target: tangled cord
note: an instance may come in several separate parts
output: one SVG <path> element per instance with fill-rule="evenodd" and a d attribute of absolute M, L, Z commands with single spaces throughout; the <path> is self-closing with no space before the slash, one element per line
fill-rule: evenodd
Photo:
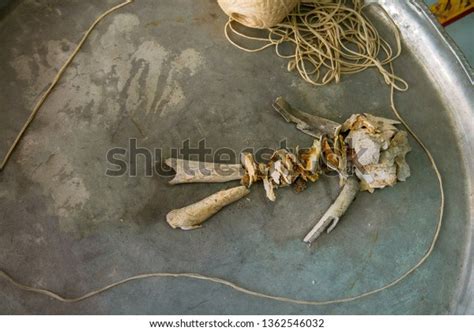
<path fill-rule="evenodd" d="M 276 54 L 280 57 L 288 60 L 288 71 L 296 70 L 306 82 L 318 86 L 326 85 L 332 82 L 339 82 L 342 75 L 357 73 L 372 67 L 376 67 L 382 75 L 387 85 L 395 85 L 395 90 L 404 91 L 409 87 L 405 81 L 387 70 L 384 66 L 395 60 L 401 54 L 401 37 L 397 28 L 393 28 L 396 46 L 395 53 L 387 41 L 380 36 L 376 28 L 367 18 L 363 12 L 364 6 L 362 0 L 352 0 L 353 7 L 346 5 L 344 0 L 335 0 L 335 2 L 314 1 L 308 2 L 300 2 L 292 13 L 281 23 L 272 28 L 267 29 L 267 37 L 257 37 L 240 31 L 236 28 L 234 19 L 230 18 L 225 26 L 225 36 L 232 45 L 246 52 L 259 52 L 274 45 Z M 264 45 L 253 48 L 243 46 L 232 39 L 229 32 L 247 41 L 262 43 Z M 290 49 L 286 55 L 284 49 Z M 392 20 L 386 15 L 389 21 Z"/>
<path fill-rule="evenodd" d="M 201 280 L 223 285 L 245 294 L 256 297 L 287 303 L 303 305 L 324 305 L 349 302 L 375 294 L 394 286 L 416 271 L 430 256 L 434 248 L 440 233 L 443 217 L 445 200 L 442 177 L 431 153 L 421 140 L 408 125 L 396 108 L 394 98 L 395 90 L 406 90 L 407 86 L 403 80 L 395 76 L 392 63 L 395 57 L 391 56 L 391 61 L 385 60 L 377 62 L 377 58 L 365 54 L 365 66 L 358 66 L 359 71 L 369 67 L 377 67 L 384 77 L 386 82 L 390 85 L 390 102 L 392 111 L 425 152 L 434 170 L 439 183 L 440 197 L 439 217 L 431 244 L 419 261 L 402 275 L 384 286 L 353 296 L 321 301 L 309 300 L 302 300 L 286 297 L 267 294 L 257 291 L 248 289 L 224 279 L 195 273 L 177 273 L 159 272 L 140 274 L 132 276 L 77 297 L 66 297 L 49 290 L 30 286 L 18 282 L 4 271 L 0 269 L 0 277 L 6 280 L 19 289 L 43 295 L 65 303 L 73 303 L 82 301 L 129 282 L 149 278 L 184 278 Z M 107 11 L 98 17 L 87 31 L 76 48 L 56 76 L 51 85 L 34 108 L 30 116 L 12 145 L 2 164 L 3 168 L 12 152 L 36 114 L 88 37 L 97 24 L 105 17 L 114 11 L 133 2 L 135 0 L 128 0 Z M 321 66 L 327 66 L 331 61 L 335 61 L 332 65 L 338 70 L 339 74 L 333 73 L 323 75 L 328 79 L 337 80 L 340 74 L 357 72 L 356 65 L 347 66 L 347 61 L 339 62 L 340 58 L 331 57 L 330 53 L 322 51 L 320 59 L 327 59 Z M 298 57 L 294 57 L 296 67 L 301 66 L 302 78 L 309 77 L 302 62 L 298 65 Z M 398 30 L 394 25 L 394 31 L 396 31 L 398 49 L 395 56 L 400 55 L 400 39 Z M 338 24 L 345 25 L 340 16 L 333 12 L 331 19 L 335 17 L 339 18 Z M 343 8 L 340 2 L 332 6 L 333 10 Z M 386 42 L 385 46 L 379 47 L 389 51 L 390 47 Z M 397 86 L 395 82 L 404 82 L 404 87 Z M 385 69 L 383 65 L 388 63 L 389 70 Z M 270 46 L 268 45 L 259 49 L 260 50 Z M 226 26 L 226 31 L 230 24 L 229 22 Z M 354 71 L 346 70 L 351 67 Z M 314 80 L 313 84 L 318 85 Z M 335 24 L 333 20 L 331 26 Z M 358 5 L 356 0 L 356 9 Z"/>

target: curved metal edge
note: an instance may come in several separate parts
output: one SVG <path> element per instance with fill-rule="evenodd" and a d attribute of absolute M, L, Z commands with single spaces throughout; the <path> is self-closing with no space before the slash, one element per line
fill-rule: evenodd
<path fill-rule="evenodd" d="M 463 257 L 462 272 L 459 279 L 460 286 L 450 302 L 448 313 L 459 314 L 474 314 L 474 190 L 474 159 L 470 156 L 474 154 L 474 95 L 473 91 L 474 79 L 474 72 L 465 56 L 439 23 L 426 5 L 422 0 L 397 1 L 385 0 L 366 0 L 366 2 L 380 5 L 388 14 L 398 27 L 408 47 L 412 49 L 423 67 L 430 72 L 435 86 L 441 96 L 455 127 L 455 132 L 458 138 L 460 150 L 465 152 L 462 157 L 462 162 L 468 177 L 466 183 L 469 222 L 469 229 L 466 233 L 466 246 Z"/>
<path fill-rule="evenodd" d="M 460 48 L 446 31 L 442 25 L 441 25 L 425 3 L 421 0 L 410 0 L 411 5 L 419 11 L 421 15 L 425 17 L 427 22 L 432 25 L 435 30 L 440 36 L 442 40 L 446 43 L 446 45 L 451 51 L 453 55 L 459 63 L 463 69 L 467 76 L 471 84 L 474 84 L 474 70 L 470 64 L 466 57 Z"/>
<path fill-rule="evenodd" d="M 474 185 L 474 179 L 471 174 L 474 174 L 474 163 L 471 157 L 474 151 L 474 143 L 472 138 L 467 140 L 461 139 L 464 145 L 461 150 L 472 151 L 463 157 L 468 176 L 471 175 L 467 183 L 470 203 L 470 209 L 469 213 L 470 219 L 470 229 L 466 232 L 467 240 L 467 245 L 464 253 L 463 270 L 464 271 L 460 278 L 460 286 L 450 307 L 452 313 L 465 314 L 470 314 L 474 313 L 474 248 L 473 244 L 474 240 L 474 195 L 473 191 Z M 474 71 L 467 59 L 455 42 L 447 33 L 445 29 L 439 23 L 424 2 L 420 0 L 410 0 L 411 5 L 430 23 L 432 27 L 439 35 L 458 62 L 465 74 L 472 88 L 474 84 Z M 473 118 L 474 102 L 471 88 L 470 95 L 470 109 L 470 113 L 466 114 L 454 113 L 457 124 L 461 129 L 458 134 L 461 132 L 470 133 L 474 132 Z"/>

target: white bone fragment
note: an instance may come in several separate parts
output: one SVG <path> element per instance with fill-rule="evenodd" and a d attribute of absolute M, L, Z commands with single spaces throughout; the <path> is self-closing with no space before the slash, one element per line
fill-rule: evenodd
<path fill-rule="evenodd" d="M 318 238 L 326 228 L 328 232 L 332 231 L 348 208 L 356 196 L 359 190 L 359 183 L 357 179 L 353 176 L 348 178 L 339 195 L 333 204 L 329 208 L 326 212 L 304 239 L 304 242 L 311 243 Z"/>
<path fill-rule="evenodd" d="M 366 130 L 362 129 L 352 130 L 347 137 L 346 140 L 350 144 L 351 148 L 355 151 L 358 163 L 363 166 L 372 164 L 376 164 L 379 162 L 380 154 L 382 143 L 375 135 L 371 134 Z"/>
<path fill-rule="evenodd" d="M 411 151 L 411 148 L 408 141 L 407 132 L 403 131 L 400 131 L 395 134 L 390 143 L 389 147 L 386 151 L 382 152 L 381 159 L 381 163 L 388 163 L 392 164 L 395 163 L 397 168 L 397 179 L 400 181 L 405 181 L 410 175 L 410 168 L 405 159 L 407 153 Z"/>
<path fill-rule="evenodd" d="M 410 169 L 405 159 L 406 154 L 411 150 L 408 142 L 407 133 L 404 131 L 398 131 L 390 141 L 388 149 L 380 153 L 380 159 L 378 164 L 371 164 L 356 168 L 356 174 L 359 178 L 361 182 L 361 190 L 372 192 L 377 188 L 381 189 L 387 186 L 392 186 L 396 184 L 397 180 L 404 181 L 410 176 Z"/>
<path fill-rule="evenodd" d="M 255 182 L 258 180 L 258 168 L 257 163 L 256 163 L 252 154 L 247 152 L 245 152 L 241 154 L 241 162 L 248 175 L 248 187 L 249 187 Z"/>
<path fill-rule="evenodd" d="M 183 230 L 189 230 L 199 228 L 202 223 L 226 206 L 234 202 L 239 200 L 251 192 L 244 186 L 240 186 L 231 189 L 223 190 L 213 194 L 206 198 L 188 206 L 170 211 L 166 216 L 166 220 L 172 228 L 180 228 Z"/>
<path fill-rule="evenodd" d="M 168 183 L 174 185 L 176 184 L 204 182 L 209 183 L 216 183 L 232 181 L 241 179 L 244 173 L 244 170 L 240 164 L 230 164 L 206 162 L 195 161 L 172 158 L 170 158 L 164 161 L 169 167 L 173 168 L 176 173 L 175 177 Z"/>
<path fill-rule="evenodd" d="M 274 163 L 271 164 L 269 172 L 270 174 L 270 176 L 275 183 L 276 185 L 280 185 L 280 178 L 282 175 L 281 170 L 280 172 L 281 166 L 281 161 L 279 160 Z"/>
<path fill-rule="evenodd" d="M 276 200 L 276 196 L 274 191 L 274 187 L 272 181 L 266 176 L 264 177 L 263 178 L 263 183 L 267 198 L 271 201 L 275 201 Z"/>
<path fill-rule="evenodd" d="M 320 139 L 324 134 L 333 137 L 338 135 L 341 128 L 341 124 L 327 119 L 304 112 L 294 108 L 281 96 L 274 101 L 273 106 L 276 111 L 288 122 L 291 122 L 296 124 L 297 129 L 311 136 Z"/>
<path fill-rule="evenodd" d="M 381 189 L 386 187 L 395 185 L 397 181 L 397 174 L 396 167 L 393 163 L 392 165 L 385 163 L 376 164 L 368 165 L 360 169 L 356 168 L 355 172 L 357 176 L 360 180 L 361 190 L 364 191 L 374 192 L 374 189 Z"/>

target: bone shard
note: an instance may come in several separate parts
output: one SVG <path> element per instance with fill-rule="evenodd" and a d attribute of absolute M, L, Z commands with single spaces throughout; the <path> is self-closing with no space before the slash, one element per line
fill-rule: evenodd
<path fill-rule="evenodd" d="M 364 191 L 374 192 L 375 189 L 381 189 L 390 186 L 394 186 L 399 181 L 405 181 L 410 175 L 410 169 L 405 159 L 406 155 L 411 149 L 408 142 L 407 133 L 404 131 L 397 131 L 390 140 L 386 141 L 387 147 L 384 151 L 380 146 L 380 153 L 372 153 L 377 155 L 377 159 L 370 162 L 363 162 L 362 158 L 358 157 L 359 163 L 355 173 L 361 182 L 361 190 Z M 365 155 L 371 155 L 371 151 L 368 147 L 365 151 Z M 351 133 L 360 132 L 362 130 L 351 131 Z M 352 139 L 353 146 L 356 145 Z"/>
<path fill-rule="evenodd" d="M 252 154 L 247 152 L 245 152 L 241 154 L 241 162 L 246 172 L 245 173 L 245 179 L 242 184 L 248 187 L 249 188 L 254 182 L 258 181 L 258 168 L 257 163 L 256 163 Z"/>
<path fill-rule="evenodd" d="M 377 164 L 379 161 L 381 148 L 383 142 L 378 139 L 364 130 L 358 130 L 350 131 L 350 132 L 346 139 L 350 143 L 352 148 L 356 154 L 358 163 L 361 165 L 364 166 L 371 164 Z"/>
<path fill-rule="evenodd" d="M 309 148 L 298 151 L 298 155 L 299 159 L 303 166 L 303 170 L 307 171 L 311 173 L 316 173 L 318 170 L 321 153 L 321 145 L 320 141 L 316 139 L 313 143 L 313 145 Z"/>
<path fill-rule="evenodd" d="M 274 101 L 273 106 L 276 111 L 288 122 L 291 122 L 296 124 L 297 129 L 315 138 L 320 138 L 324 135 L 328 135 L 332 137 L 336 136 L 339 132 L 341 128 L 340 124 L 336 122 L 314 115 L 293 108 L 284 98 L 280 96 Z"/>
<path fill-rule="evenodd" d="M 401 123 L 395 120 L 375 116 L 368 113 L 364 114 L 354 114 L 342 124 L 341 131 L 344 132 L 350 130 L 358 130 L 362 128 L 367 129 L 370 133 L 385 132 L 389 133 L 390 132 L 394 133 L 399 130 L 394 126 Z"/>
<path fill-rule="evenodd" d="M 179 209 L 172 210 L 167 214 L 166 219 L 169 225 L 173 228 L 179 228 L 183 230 L 192 230 L 200 227 L 200 225 L 223 208 L 228 205 L 239 200 L 251 192 L 244 186 L 240 186 L 233 188 L 220 191 L 209 196 L 195 203 Z"/>
<path fill-rule="evenodd" d="M 348 178 L 337 198 L 334 202 L 313 228 L 306 236 L 304 239 L 304 242 L 311 243 L 319 237 L 326 228 L 328 233 L 333 230 L 356 196 L 359 190 L 359 183 L 357 179 L 353 176 Z"/>
<path fill-rule="evenodd" d="M 381 162 L 391 164 L 395 163 L 396 167 L 397 179 L 400 181 L 405 181 L 410 175 L 410 168 L 405 158 L 407 153 L 411 151 L 411 148 L 408 141 L 407 132 L 403 131 L 398 131 L 394 136 L 391 141 L 388 149 L 382 153 Z"/>
<path fill-rule="evenodd" d="M 375 164 L 366 166 L 362 170 L 356 169 L 355 173 L 360 180 L 361 190 L 364 191 L 374 192 L 374 189 L 382 189 L 388 186 L 394 186 L 397 181 L 397 174 L 395 166 L 384 163 Z"/>
<path fill-rule="evenodd" d="M 263 183 L 267 198 L 271 201 L 273 202 L 276 200 L 276 196 L 274 190 L 274 186 L 271 180 L 267 177 L 263 177 Z"/>
<path fill-rule="evenodd" d="M 245 172 L 240 164 L 230 164 L 206 162 L 179 159 L 175 158 L 170 158 L 165 161 L 166 165 L 172 168 L 176 173 L 175 177 L 168 183 L 172 185 L 187 183 L 217 183 L 240 180 Z"/>
<path fill-rule="evenodd" d="M 405 159 L 406 154 L 411 150 L 408 141 L 406 132 L 398 130 L 395 125 L 400 124 L 398 121 L 379 117 L 367 113 L 365 114 L 354 114 L 342 124 L 341 133 L 347 133 L 345 141 L 350 147 L 354 153 L 354 164 L 356 167 L 355 175 L 361 180 L 360 186 L 362 191 L 368 191 L 372 193 L 376 189 L 381 189 L 386 187 L 395 185 L 399 181 L 405 181 L 410 174 L 410 169 Z"/>

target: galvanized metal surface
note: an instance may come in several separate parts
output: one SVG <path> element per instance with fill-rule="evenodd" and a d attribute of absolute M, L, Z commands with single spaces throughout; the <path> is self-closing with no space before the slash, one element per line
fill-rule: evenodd
<path fill-rule="evenodd" d="M 456 313 L 474 313 L 474 248 L 472 244 L 474 237 L 474 197 L 473 193 L 474 181 L 473 177 L 474 171 L 474 142 L 473 138 L 474 126 L 473 114 L 474 110 L 474 71 L 459 48 L 439 24 L 422 2 L 413 0 L 408 2 L 401 8 L 396 8 L 388 1 L 383 1 L 382 4 L 392 16 L 403 33 L 405 41 L 412 51 L 419 56 L 421 62 L 429 73 L 430 81 L 435 85 L 452 117 L 462 153 L 464 166 L 468 175 L 465 184 L 467 188 L 469 205 L 467 213 L 470 226 L 466 232 L 466 245 L 465 258 L 461 272 L 461 285 L 454 303 Z M 395 13 L 403 13 L 400 18 Z"/>
<path fill-rule="evenodd" d="M 272 100 L 281 94 L 298 108 L 340 122 L 354 112 L 368 112 L 389 117 L 389 91 L 375 70 L 347 77 L 340 84 L 319 88 L 309 86 L 293 73 L 285 72 L 285 63 L 269 51 L 258 54 L 245 54 L 229 45 L 221 33 L 225 18 L 214 1 L 163 1 L 141 0 L 100 24 L 42 110 L 9 165 L 0 176 L 0 265 L 21 281 L 73 296 L 141 271 L 190 271 L 223 277 L 250 288 L 274 294 L 307 299 L 328 299 L 360 293 L 391 281 L 415 263 L 427 248 L 435 228 L 439 198 L 435 177 L 422 150 L 412 141 L 414 148 L 408 157 L 413 177 L 393 188 L 359 196 L 336 230 L 309 249 L 300 241 L 337 195 L 337 179 L 325 178 L 302 193 L 279 189 L 277 202 L 269 203 L 259 187 L 248 198 L 219 213 L 200 230 L 185 232 L 170 229 L 164 219 L 165 213 L 229 185 L 225 184 L 167 187 L 165 178 L 144 176 L 111 178 L 104 176 L 106 165 L 105 154 L 111 147 L 126 146 L 130 137 L 136 137 L 141 147 L 170 149 L 188 138 L 195 144 L 203 137 L 210 148 L 276 147 L 282 138 L 291 146 L 311 144 L 311 139 L 283 121 L 271 108 Z M 402 31 L 405 51 L 394 67 L 410 84 L 410 91 L 395 96 L 400 111 L 431 149 L 445 178 L 447 205 L 441 237 L 432 257 L 412 276 L 393 289 L 356 302 L 319 307 L 295 306 L 249 297 L 215 285 L 189 280 L 151 280 L 130 284 L 76 305 L 64 304 L 17 290 L 1 280 L 0 313 L 323 313 L 420 313 L 473 312 L 472 289 L 473 151 L 473 101 L 472 71 L 419 1 L 379 1 Z M 0 150 L 3 154 L 33 105 L 84 30 L 98 14 L 118 1 L 24 1 L 16 3 L 0 17 L 0 63 Z M 370 14 L 388 36 L 389 27 L 375 5 Z"/>

